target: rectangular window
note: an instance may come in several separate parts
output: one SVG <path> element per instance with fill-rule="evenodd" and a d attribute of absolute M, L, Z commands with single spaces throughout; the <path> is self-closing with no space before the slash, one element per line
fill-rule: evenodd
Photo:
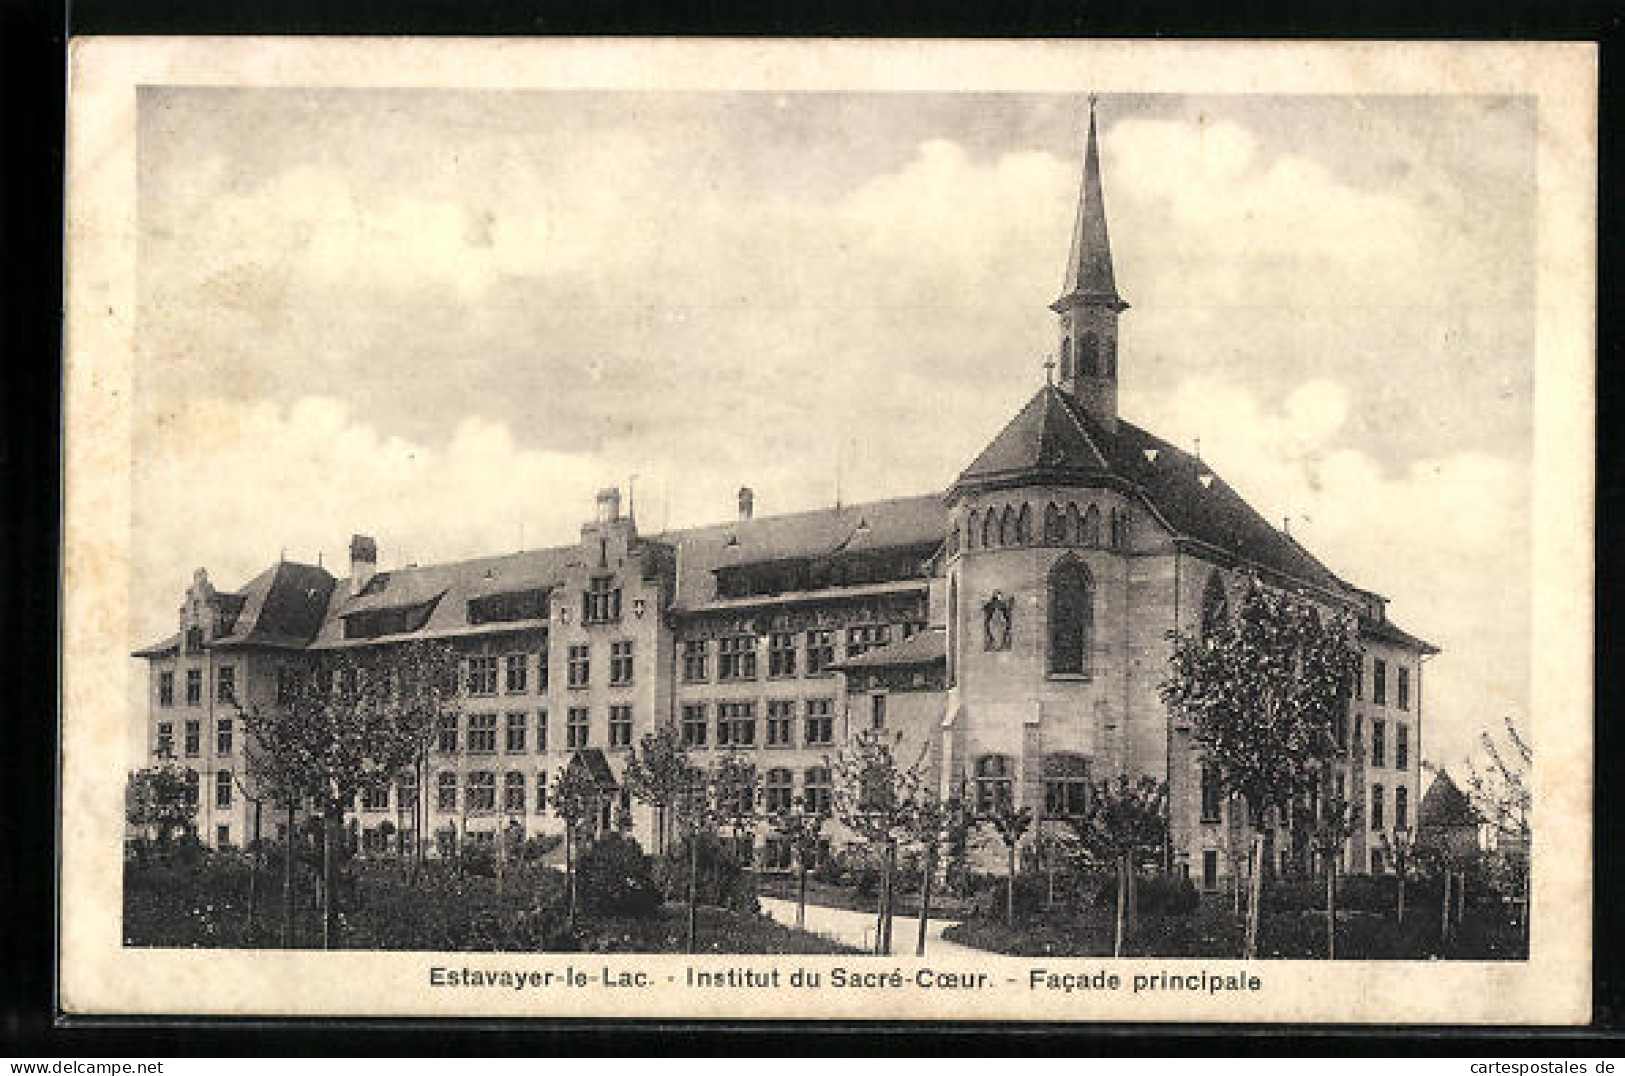
<path fill-rule="evenodd" d="M 459 732 L 459 716 L 455 713 L 441 713 L 437 720 L 437 750 L 442 753 L 454 753 L 458 750 Z"/>
<path fill-rule="evenodd" d="M 719 644 L 719 679 L 726 681 L 755 679 L 757 674 L 756 663 L 756 637 L 752 635 L 739 635 L 722 638 Z"/>
<path fill-rule="evenodd" d="M 1205 892 L 1217 889 L 1218 851 L 1210 849 L 1204 851 L 1202 857 L 1202 886 Z"/>
<path fill-rule="evenodd" d="M 505 659 L 505 687 L 507 692 L 511 694 L 523 694 L 528 688 L 528 654 L 519 653 L 507 655 Z"/>
<path fill-rule="evenodd" d="M 216 849 L 222 849 L 229 848 L 231 844 L 230 837 L 230 825 L 222 824 L 216 827 Z"/>
<path fill-rule="evenodd" d="M 470 695 L 488 695 L 495 694 L 497 689 L 497 657 L 489 655 L 469 657 L 468 663 L 467 690 Z"/>
<path fill-rule="evenodd" d="M 855 626 L 847 629 L 846 658 L 856 657 L 885 645 L 890 641 L 890 626 L 884 624 Z"/>
<path fill-rule="evenodd" d="M 886 728 L 887 706 L 887 696 L 883 694 L 876 694 L 871 696 L 871 729 L 880 730 Z"/>
<path fill-rule="evenodd" d="M 792 745 L 793 702 L 789 700 L 773 700 L 768 703 L 767 711 L 766 742 L 768 746 L 788 747 Z"/>
<path fill-rule="evenodd" d="M 1395 744 L 1394 765 L 1397 770 L 1406 771 L 1409 767 L 1409 727 L 1404 724 L 1396 724 L 1395 733 Z"/>
<path fill-rule="evenodd" d="M 611 643 L 610 672 L 610 684 L 615 685 L 624 685 L 632 683 L 634 666 L 633 661 L 633 644 L 631 640 L 622 640 Z"/>
<path fill-rule="evenodd" d="M 682 743 L 688 747 L 704 747 L 707 743 L 707 719 L 705 704 L 683 704 L 681 716 L 681 729 Z"/>
<path fill-rule="evenodd" d="M 588 685 L 590 674 L 590 653 L 588 644 L 579 644 L 568 647 L 567 683 L 570 688 L 580 688 Z"/>
<path fill-rule="evenodd" d="M 1385 660 L 1380 659 L 1373 659 L 1373 702 L 1379 705 L 1386 705 L 1386 675 L 1387 669 Z"/>
<path fill-rule="evenodd" d="M 769 677 L 793 677 L 796 673 L 797 639 L 794 633 L 776 632 L 769 636 Z"/>
<path fill-rule="evenodd" d="M 613 586 L 613 578 L 609 576 L 600 576 L 592 579 L 589 584 L 589 589 L 583 593 L 583 623 L 588 624 L 616 622 L 621 618 L 621 590 Z"/>
<path fill-rule="evenodd" d="M 804 742 L 807 746 L 833 744 L 833 700 L 828 698 L 807 700 L 804 727 Z"/>
<path fill-rule="evenodd" d="M 1346 775 L 1342 772 L 1337 772 L 1335 776 L 1335 792 L 1336 798 L 1340 801 L 1346 801 Z"/>
<path fill-rule="evenodd" d="M 1346 711 L 1340 709 L 1334 713 L 1333 724 L 1333 734 L 1336 747 L 1340 751 L 1346 751 L 1348 744 L 1348 724 Z"/>
<path fill-rule="evenodd" d="M 388 810 L 388 785 L 380 785 L 375 787 L 371 786 L 364 787 L 361 791 L 361 810 L 365 812 L 382 812 Z"/>
<path fill-rule="evenodd" d="M 609 745 L 613 748 L 618 747 L 623 748 L 630 747 L 632 743 L 632 706 L 620 704 L 609 707 Z"/>
<path fill-rule="evenodd" d="M 228 756 L 232 755 L 234 735 L 233 720 L 229 718 L 217 719 L 215 734 L 215 752 L 217 756 Z"/>
<path fill-rule="evenodd" d="M 452 771 L 441 772 L 437 777 L 437 810 L 444 812 L 455 812 L 457 808 L 458 777 L 456 773 Z"/>
<path fill-rule="evenodd" d="M 535 748 L 538 753 L 546 752 L 548 748 L 548 714 L 546 710 L 537 711 L 536 728 L 536 743 Z"/>
<path fill-rule="evenodd" d="M 550 664 L 548 651 L 545 644 L 538 654 L 538 663 L 537 667 L 538 675 L 537 692 L 546 695 L 550 688 Z"/>
<path fill-rule="evenodd" d="M 233 774 L 227 770 L 219 770 L 216 775 L 215 804 L 217 809 L 226 809 L 231 807 L 233 796 Z"/>
<path fill-rule="evenodd" d="M 1219 768 L 1211 763 L 1204 763 L 1201 768 L 1201 821 L 1208 823 L 1216 823 L 1222 821 L 1223 794 Z"/>
<path fill-rule="evenodd" d="M 509 753 L 523 753 L 526 749 L 528 715 L 523 712 L 510 712 L 506 716 L 505 750 Z"/>
<path fill-rule="evenodd" d="M 834 629 L 814 629 L 806 632 L 807 660 L 806 665 L 807 675 L 827 675 L 826 670 L 834 661 Z"/>
<path fill-rule="evenodd" d="M 470 812 L 488 812 L 496 810 L 496 784 L 494 771 L 473 771 L 468 774 L 467 807 Z"/>
<path fill-rule="evenodd" d="M 1395 825 L 1398 830 L 1405 830 L 1409 828 L 1408 809 L 1408 787 L 1398 785 L 1395 789 Z"/>
<path fill-rule="evenodd" d="M 234 703 L 236 699 L 235 668 L 229 664 L 218 668 L 216 676 L 217 701 L 229 703 Z"/>
<path fill-rule="evenodd" d="M 587 708 L 581 707 L 569 708 L 567 715 L 567 747 L 572 749 L 585 748 L 589 741 L 589 712 Z"/>
<path fill-rule="evenodd" d="M 197 757 L 200 753 L 200 741 L 201 721 L 193 719 L 185 722 L 184 739 L 184 746 L 185 754 L 189 757 Z"/>
<path fill-rule="evenodd" d="M 718 746 L 753 746 L 756 741 L 756 730 L 754 702 L 729 702 L 718 704 L 717 733 Z"/>
<path fill-rule="evenodd" d="M 174 705 L 174 688 L 175 684 L 173 671 L 164 671 L 159 673 L 158 692 L 160 705 L 167 707 Z"/>
<path fill-rule="evenodd" d="M 172 757 L 174 752 L 173 735 L 173 724 L 167 721 L 158 723 L 155 749 L 155 754 L 159 757 Z"/>
<path fill-rule="evenodd" d="M 1410 669 L 1400 666 L 1397 670 L 1397 681 L 1396 688 L 1397 694 L 1396 705 L 1401 710 L 1409 710 L 1410 696 Z"/>
<path fill-rule="evenodd" d="M 1371 766 L 1376 767 L 1382 767 L 1386 765 L 1386 721 L 1379 719 L 1373 719 L 1371 731 Z"/>
<path fill-rule="evenodd" d="M 1371 829 L 1378 832 L 1384 828 L 1384 810 L 1385 804 L 1384 789 L 1381 784 L 1373 784 L 1371 795 Z"/>
<path fill-rule="evenodd" d="M 545 813 L 547 806 L 547 773 L 543 771 L 538 771 L 535 777 L 535 811 L 539 814 Z"/>
<path fill-rule="evenodd" d="M 829 768 L 824 767 L 814 767 L 806 770 L 804 775 L 803 796 L 806 812 L 817 815 L 827 815 L 831 810 L 832 785 Z"/>
<path fill-rule="evenodd" d="M 776 768 L 768 771 L 765 777 L 763 788 L 764 807 L 769 814 L 781 815 L 790 812 L 793 800 L 793 775 L 791 770 L 780 768 Z"/>
<path fill-rule="evenodd" d="M 481 713 L 468 715 L 467 748 L 470 753 L 483 754 L 495 753 L 497 744 L 497 717 L 495 713 Z"/>
<path fill-rule="evenodd" d="M 186 704 L 195 706 L 200 704 L 202 700 L 202 671 L 198 669 L 191 669 L 187 671 L 186 684 Z"/>
<path fill-rule="evenodd" d="M 525 811 L 526 799 L 526 791 L 524 775 L 517 771 L 510 771 L 504 775 L 504 785 L 503 796 L 505 813 L 521 814 Z"/>
<path fill-rule="evenodd" d="M 1365 664 L 1363 654 L 1359 659 L 1354 681 L 1354 698 L 1357 700 L 1363 700 L 1363 692 L 1365 672 Z"/>
<path fill-rule="evenodd" d="M 397 810 L 402 813 L 413 813 L 417 805 L 418 792 L 415 773 L 407 772 L 400 777 L 396 784 L 396 796 Z"/>
<path fill-rule="evenodd" d="M 705 682 L 708 678 L 707 666 L 708 656 L 708 641 L 703 639 L 684 640 L 682 651 L 682 660 L 683 678 L 685 682 Z"/>

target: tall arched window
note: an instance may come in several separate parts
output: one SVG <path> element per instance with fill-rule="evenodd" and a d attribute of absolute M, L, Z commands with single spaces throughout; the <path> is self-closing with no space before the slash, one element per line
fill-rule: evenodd
<path fill-rule="evenodd" d="M 977 512 L 973 510 L 967 515 L 965 545 L 967 549 L 974 548 L 977 542 L 979 521 Z"/>
<path fill-rule="evenodd" d="M 998 810 L 1009 810 L 1013 805 L 1013 769 L 1010 758 L 1004 755 L 984 755 L 977 759 L 975 765 L 975 786 L 977 813 L 985 815 Z"/>
<path fill-rule="evenodd" d="M 1219 573 L 1216 569 L 1210 573 L 1204 590 L 1201 609 L 1201 635 L 1204 640 L 1224 630 L 1228 620 L 1228 607 L 1226 593 Z"/>
<path fill-rule="evenodd" d="M 1060 375 L 1063 380 L 1069 379 L 1072 375 L 1072 354 L 1070 338 L 1065 338 L 1062 343 L 1060 366 Z"/>
<path fill-rule="evenodd" d="M 980 543 L 983 548 L 991 548 L 996 542 L 996 511 L 990 507 L 982 519 Z"/>
<path fill-rule="evenodd" d="M 1051 674 L 1083 674 L 1089 672 L 1089 650 L 1091 642 L 1093 614 L 1093 583 L 1088 568 L 1081 560 L 1068 556 L 1057 562 L 1049 576 L 1049 648 L 1048 667 Z"/>
<path fill-rule="evenodd" d="M 1016 522 L 1015 515 L 1011 507 L 1007 505 L 1001 514 L 999 528 L 999 541 L 1002 546 L 1010 546 L 1016 542 Z"/>
<path fill-rule="evenodd" d="M 1080 374 L 1086 374 L 1090 376 L 1100 376 L 1101 372 L 1099 365 L 1099 343 L 1097 334 L 1091 331 L 1083 334 L 1080 340 L 1077 356 L 1077 360 Z"/>
<path fill-rule="evenodd" d="M 1066 508 L 1065 529 L 1065 541 L 1069 544 L 1081 544 L 1081 519 L 1076 504 L 1070 502 Z"/>
<path fill-rule="evenodd" d="M 1027 545 L 1032 543 L 1032 513 L 1029 505 L 1024 503 L 1021 507 L 1016 522 L 1016 542 L 1020 545 Z"/>
<path fill-rule="evenodd" d="M 1066 539 L 1064 518 L 1059 508 L 1052 502 L 1046 506 L 1044 526 L 1044 543 L 1049 544 L 1062 544 Z"/>
<path fill-rule="evenodd" d="M 1085 513 L 1082 521 L 1081 544 L 1092 547 L 1100 545 L 1100 514 L 1097 507 L 1091 504 Z"/>

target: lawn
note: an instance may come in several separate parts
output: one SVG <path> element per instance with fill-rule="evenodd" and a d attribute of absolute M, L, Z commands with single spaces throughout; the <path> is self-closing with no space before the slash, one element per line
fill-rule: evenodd
<path fill-rule="evenodd" d="M 687 938 L 687 907 L 664 904 L 652 916 L 639 918 L 580 915 L 574 933 L 568 930 L 563 872 L 540 863 L 510 866 L 499 892 L 496 878 L 458 875 L 436 862 L 412 884 L 399 864 L 387 861 L 354 864 L 351 883 L 340 889 L 341 927 L 335 948 L 432 951 L 684 952 Z M 250 922 L 251 863 L 241 854 L 196 853 L 125 861 L 123 943 L 130 946 L 178 948 L 268 948 L 282 945 L 283 910 L 281 866 L 259 873 L 254 914 Z M 765 916 L 723 908 L 699 908 L 696 950 L 703 953 L 832 954 L 852 952 L 829 940 L 774 923 Z M 321 920 L 308 873 L 297 878 L 292 946 L 320 948 Z"/>
<path fill-rule="evenodd" d="M 1393 916 L 1359 912 L 1339 914 L 1338 959 L 1441 959 L 1514 960 L 1526 957 L 1520 936 L 1510 924 L 1493 916 L 1469 916 L 1452 944 L 1440 946 L 1437 911 L 1416 910 L 1400 930 Z M 1080 914 L 1064 908 L 1035 913 L 1018 921 L 1013 929 L 997 918 L 973 918 L 946 930 L 943 938 L 987 951 L 1024 956 L 1111 956 L 1115 924 L 1108 908 L 1091 908 Z M 1124 956 L 1238 958 L 1243 948 L 1244 921 L 1221 902 L 1207 901 L 1195 914 L 1143 916 L 1125 941 Z M 1259 956 L 1280 959 L 1324 959 L 1326 948 L 1326 920 L 1323 912 L 1284 912 L 1265 915 L 1260 927 Z"/>

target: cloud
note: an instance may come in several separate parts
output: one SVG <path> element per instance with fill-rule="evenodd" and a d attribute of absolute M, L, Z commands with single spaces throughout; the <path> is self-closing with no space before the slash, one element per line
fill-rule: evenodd
<path fill-rule="evenodd" d="M 1424 749 L 1427 760 L 1452 765 L 1471 751 L 1479 728 L 1499 728 L 1504 715 L 1527 727 L 1529 576 L 1528 472 L 1509 459 L 1475 451 L 1454 452 L 1391 469 L 1348 443 L 1350 392 L 1325 380 L 1306 381 L 1272 404 L 1233 382 L 1199 378 L 1139 401 L 1150 427 L 1189 449 L 1200 437 L 1202 456 L 1270 521 L 1290 520 L 1292 534 L 1344 579 L 1387 596 L 1394 621 L 1442 647 L 1426 668 Z"/>

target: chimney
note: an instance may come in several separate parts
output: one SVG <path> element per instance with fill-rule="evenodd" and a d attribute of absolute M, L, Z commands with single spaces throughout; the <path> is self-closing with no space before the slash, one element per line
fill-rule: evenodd
<path fill-rule="evenodd" d="M 602 523 L 611 523 L 620 520 L 620 490 L 616 487 L 608 487 L 599 490 L 596 496 L 597 510 L 597 522 Z"/>
<path fill-rule="evenodd" d="M 375 538 L 358 534 L 352 536 L 350 547 L 350 588 L 352 596 L 359 594 L 375 575 L 377 563 L 377 548 Z"/>
<path fill-rule="evenodd" d="M 748 521 L 753 518 L 754 500 L 753 490 L 747 486 L 741 486 L 738 492 L 738 517 L 740 521 Z"/>

